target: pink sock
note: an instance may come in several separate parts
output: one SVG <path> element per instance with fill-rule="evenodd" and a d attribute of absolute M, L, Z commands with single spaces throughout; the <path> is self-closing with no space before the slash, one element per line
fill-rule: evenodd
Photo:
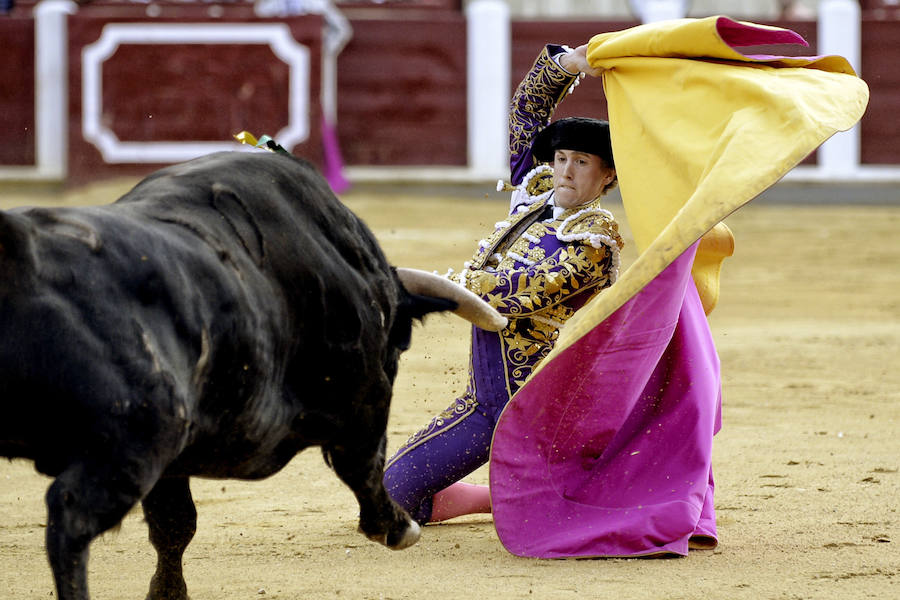
<path fill-rule="evenodd" d="M 434 495 L 430 522 L 438 522 L 466 514 L 491 513 L 490 495 L 488 486 L 470 484 L 462 482 L 457 482 Z"/>

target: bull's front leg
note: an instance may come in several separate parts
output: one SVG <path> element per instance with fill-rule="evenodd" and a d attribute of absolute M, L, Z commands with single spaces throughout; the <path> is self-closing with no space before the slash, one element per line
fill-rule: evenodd
<path fill-rule="evenodd" d="M 186 584 L 183 575 L 183 553 L 195 534 L 197 513 L 190 490 L 188 477 L 182 478 L 164 478 L 159 480 L 149 494 L 142 501 L 143 510 L 149 529 L 150 540 L 157 553 L 157 564 L 156 571 L 151 580 L 147 600 L 188 600 Z"/>
<path fill-rule="evenodd" d="M 47 494 L 48 520 L 46 535 L 46 547 L 57 590 L 57 594 L 60 600 L 88 600 L 87 570 L 88 546 L 97 533 L 92 531 L 76 531 L 68 523 L 74 520 L 67 515 L 73 511 L 68 506 L 72 504 L 72 492 L 63 488 L 58 480 L 50 488 Z"/>
<path fill-rule="evenodd" d="M 357 405 L 364 408 L 346 427 L 339 438 L 323 446 L 323 452 L 338 476 L 354 492 L 360 507 L 359 530 L 370 539 L 393 549 L 403 549 L 415 544 L 420 535 L 419 525 L 398 505 L 389 496 L 383 482 L 385 458 L 387 415 L 391 392 L 390 384 Z"/>
<path fill-rule="evenodd" d="M 359 530 L 370 539 L 395 550 L 404 549 L 416 543 L 420 536 L 420 527 L 409 515 L 390 498 L 383 484 L 383 476 L 385 441 L 383 435 L 377 451 L 365 457 L 359 454 L 360 447 L 330 446 L 327 451 L 333 468 L 340 478 L 349 486 L 356 496 L 360 509 Z"/>
<path fill-rule="evenodd" d="M 90 542 L 105 531 L 118 524 L 139 498 L 139 489 L 124 473 L 111 468 L 90 463 L 73 463 L 58 476 L 47 492 L 48 521 L 46 535 L 47 552 L 60 600 L 88 600 L 87 564 Z M 110 483 L 117 482 L 121 485 L 116 486 Z"/>

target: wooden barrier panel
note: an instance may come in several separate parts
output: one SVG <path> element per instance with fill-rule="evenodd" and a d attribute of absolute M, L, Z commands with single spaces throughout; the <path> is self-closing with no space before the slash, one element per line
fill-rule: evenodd
<path fill-rule="evenodd" d="M 870 100 L 866 113 L 861 122 L 860 141 L 861 163 L 866 164 L 887 164 L 900 165 L 900 70 L 898 64 L 900 56 L 900 10 L 894 20 L 868 19 L 865 13 L 862 23 L 861 74 L 870 87 Z"/>
<path fill-rule="evenodd" d="M 216 150 L 237 148 L 232 135 L 242 130 L 271 135 L 290 150 L 322 166 L 320 86 L 322 20 L 318 17 L 290 17 L 277 20 L 256 19 L 250 6 L 219 6 L 218 18 L 210 19 L 207 6 L 166 6 L 149 18 L 146 7 L 127 5 L 87 5 L 69 18 L 69 182 L 77 182 L 102 176 L 143 174 L 166 164 L 178 162 Z"/>
<path fill-rule="evenodd" d="M 36 161 L 35 148 L 35 80 L 34 57 L 35 53 L 34 20 L 29 11 L 24 9 L 18 10 L 7 16 L 0 16 L 0 45 L 2 49 L 0 63 L 0 133 L 4 141 L 0 145 L 0 165 L 25 166 L 34 166 Z"/>
<path fill-rule="evenodd" d="M 156 2 L 149 4 L 100 1 L 81 5 L 68 18 L 68 166 L 70 183 L 118 175 L 138 175 L 230 142 L 232 134 L 243 129 L 272 135 L 321 167 L 324 160 L 321 130 L 322 18 L 314 16 L 257 19 L 251 3 Z M 352 166 L 464 166 L 468 163 L 467 130 L 466 23 L 461 8 L 449 8 L 437 1 L 427 9 L 343 8 L 353 28 L 353 36 L 337 60 L 337 131 L 344 162 Z M 871 101 L 861 124 L 861 162 L 865 165 L 900 165 L 900 75 L 895 67 L 900 55 L 900 14 L 882 9 L 862 11 L 862 76 L 870 86 Z M 10 14 L 0 16 L 0 128 L 6 140 L 0 147 L 0 166 L 33 168 L 36 161 L 35 37 L 32 0 L 20 0 Z M 533 20 L 515 20 L 511 25 L 510 93 L 545 42 L 578 44 L 597 33 L 635 26 L 637 22 Z M 588 81 L 561 105 L 556 117 L 580 114 L 607 115 L 601 86 Z M 816 53 L 816 21 L 786 21 L 769 23 L 795 30 L 810 42 L 810 49 L 780 48 L 771 53 Z M 815 154 L 804 162 L 815 163 Z"/>
<path fill-rule="evenodd" d="M 440 11 L 411 11 L 398 18 L 397 11 L 358 14 L 348 11 L 354 35 L 338 58 L 338 132 L 343 156 L 347 164 L 356 166 L 435 165 L 463 165 L 467 164 L 466 97 L 466 23 L 461 13 Z"/>

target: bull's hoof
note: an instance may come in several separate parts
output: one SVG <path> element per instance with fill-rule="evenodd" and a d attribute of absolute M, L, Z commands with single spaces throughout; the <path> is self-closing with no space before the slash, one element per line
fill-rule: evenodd
<path fill-rule="evenodd" d="M 190 600 L 187 592 L 187 588 L 182 576 L 162 577 L 156 573 L 151 580 L 150 588 L 145 600 Z"/>
<path fill-rule="evenodd" d="M 371 540 L 379 543 L 393 550 L 399 550 L 407 548 L 413 545 L 419 540 L 421 532 L 420 526 L 414 521 L 409 520 L 406 525 L 402 530 L 395 532 L 389 532 L 378 534 L 366 534 L 361 528 L 358 530 Z"/>
<path fill-rule="evenodd" d="M 387 546 L 392 549 L 397 550 L 404 549 L 413 545 L 419 540 L 421 532 L 420 526 L 415 521 L 410 520 L 407 527 L 401 532 L 401 534 L 394 544 L 392 542 L 390 535 L 389 537 Z"/>

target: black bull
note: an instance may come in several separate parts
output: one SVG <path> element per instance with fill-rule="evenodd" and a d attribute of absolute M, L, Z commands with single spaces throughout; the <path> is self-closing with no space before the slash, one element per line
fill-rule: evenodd
<path fill-rule="evenodd" d="M 187 598 L 181 558 L 196 528 L 196 515 L 188 477 L 259 479 L 277 472 L 305 447 L 318 444 L 337 475 L 354 491 L 360 506 L 360 531 L 394 549 L 414 544 L 419 529 L 388 496 L 382 484 L 387 415 L 400 353 L 409 346 L 413 320 L 438 310 L 475 311 L 484 327 L 502 327 L 502 319 L 449 282 L 436 293 L 429 275 L 391 268 L 368 228 L 333 196 L 323 179 L 304 161 L 265 152 L 216 154 L 158 171 L 111 206 L 19 209 L 0 214 L 0 397 L 4 416 L 0 422 L 0 456 L 32 458 L 38 471 L 55 478 L 47 493 L 47 549 L 60 599 L 87 599 L 86 565 L 89 543 L 141 501 L 159 563 L 150 585 L 149 598 Z"/>

